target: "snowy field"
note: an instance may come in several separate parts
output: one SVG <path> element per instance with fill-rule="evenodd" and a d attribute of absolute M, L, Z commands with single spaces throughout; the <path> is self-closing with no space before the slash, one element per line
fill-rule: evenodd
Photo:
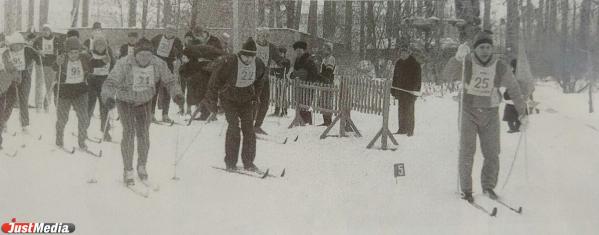
<path fill-rule="evenodd" d="M 258 140 L 256 163 L 258 167 L 278 173 L 286 169 L 285 178 L 257 179 L 215 170 L 211 166 L 224 166 L 224 117 L 203 127 L 201 122 L 195 122 L 191 127 L 151 125 L 151 146 L 148 167 L 150 179 L 161 185 L 160 192 L 152 192 L 149 198 L 141 198 L 122 186 L 122 163 L 119 145 L 110 143 L 88 145 L 104 151 L 104 157 L 98 160 L 79 152 L 69 155 L 52 150 L 56 114 L 38 114 L 31 110 L 32 132 L 43 134 L 41 142 L 27 137 L 28 147 L 20 149 L 17 157 L 0 156 L 0 223 L 8 222 L 13 217 L 25 222 L 73 222 L 76 226 L 76 234 L 525 234 L 599 234 L 599 183 L 599 114 L 588 114 L 587 94 L 564 95 L 554 83 L 540 83 L 535 94 L 541 113 L 531 116 L 531 125 L 526 138 L 528 147 L 522 146 L 508 184 L 503 187 L 519 138 L 519 134 L 507 134 L 507 124 L 502 122 L 502 145 L 500 181 L 497 190 L 498 194 L 513 205 L 525 207 L 523 214 L 519 215 L 498 204 L 480 196 L 479 172 L 482 156 L 477 152 L 474 179 L 476 200 L 486 207 L 498 207 L 498 216 L 494 218 L 487 216 L 465 202 L 456 194 L 457 148 L 457 103 L 449 97 L 419 99 L 416 105 L 416 129 L 414 137 L 398 136 L 398 151 L 368 150 L 364 148 L 380 128 L 381 117 L 354 112 L 352 116 L 364 137 L 318 139 L 325 127 L 286 128 L 292 118 L 267 118 L 264 129 L 273 136 L 300 136 L 298 141 L 284 145 Z M 181 153 L 200 129 L 199 135 L 177 165 L 178 182 L 171 180 L 174 170 L 173 164 L 177 147 Z M 66 130 L 65 146 L 74 146 L 77 140 L 69 133 L 76 130 L 76 118 L 73 112 Z M 393 168 L 394 163 L 405 163 L 406 176 L 394 179 Z M 5 148 L 16 148 L 22 140 L 5 134 Z M 18 130 L 18 108 L 7 125 L 10 133 Z M 391 107 L 391 131 L 395 132 L 397 125 L 396 107 Z M 91 136 L 99 137 L 99 119 L 92 119 Z M 119 122 L 112 132 L 115 139 L 120 141 L 121 129 Z M 86 183 L 92 176 L 96 166 L 98 184 Z M 171 105 L 172 118 L 178 108 Z M 316 125 L 322 121 L 317 116 Z"/>

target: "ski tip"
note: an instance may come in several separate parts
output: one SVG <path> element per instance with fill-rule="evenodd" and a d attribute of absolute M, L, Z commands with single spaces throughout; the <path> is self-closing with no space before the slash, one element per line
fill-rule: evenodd
<path fill-rule="evenodd" d="M 86 182 L 89 184 L 93 184 L 97 183 L 97 180 L 95 179 L 91 179 Z"/>
<path fill-rule="evenodd" d="M 297 135 L 294 140 L 294 142 L 297 142 L 299 137 L 299 135 Z"/>
<path fill-rule="evenodd" d="M 14 132 L 11 134 L 13 137 L 17 135 L 17 132 Z"/>
<path fill-rule="evenodd" d="M 73 147 L 70 152 L 70 154 L 74 154 L 76 150 L 76 149 L 77 148 Z"/>
<path fill-rule="evenodd" d="M 172 119 L 169 124 L 169 127 L 174 125 L 174 123 L 175 123 Z"/>
<path fill-rule="evenodd" d="M 282 144 L 286 144 L 288 139 L 287 136 L 282 143 Z"/>
<path fill-rule="evenodd" d="M 286 172 L 286 169 L 284 168 L 280 176 L 280 177 L 284 177 Z"/>
<path fill-rule="evenodd" d="M 497 209 L 495 206 L 492 210 L 492 212 L 490 214 L 491 217 L 496 217 L 497 213 Z"/>
<path fill-rule="evenodd" d="M 522 209 L 523 211 L 522 207 L 519 207 L 517 211 L 518 214 L 522 214 Z"/>
<path fill-rule="evenodd" d="M 98 154 L 98 157 L 101 158 L 103 154 L 102 150 L 100 150 Z"/>
<path fill-rule="evenodd" d="M 267 177 L 269 174 L 269 169 L 267 169 L 264 174 L 261 178 L 263 179 Z"/>
<path fill-rule="evenodd" d="M 42 136 L 41 134 L 38 138 L 38 140 L 42 140 Z"/>
<path fill-rule="evenodd" d="M 176 181 L 180 180 L 180 178 L 176 176 L 174 176 L 170 179 Z"/>

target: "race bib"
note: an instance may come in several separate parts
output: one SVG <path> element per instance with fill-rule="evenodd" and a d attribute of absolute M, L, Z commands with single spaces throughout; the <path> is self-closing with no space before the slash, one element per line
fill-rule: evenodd
<path fill-rule="evenodd" d="M 174 38 L 169 40 L 164 37 L 162 37 L 157 49 L 157 55 L 161 56 L 162 57 L 167 57 L 169 56 L 174 42 Z"/>
<path fill-rule="evenodd" d="M 257 47 L 257 54 L 256 56 L 262 60 L 265 65 L 268 65 L 269 63 L 269 48 L 268 44 L 265 46 L 256 45 Z"/>
<path fill-rule="evenodd" d="M 43 55 L 50 55 L 54 54 L 54 39 L 49 40 L 43 39 L 42 44 L 42 51 L 41 51 Z"/>
<path fill-rule="evenodd" d="M 98 67 L 94 68 L 93 74 L 99 76 L 105 76 L 109 74 L 110 63 L 105 65 L 101 67 Z"/>
<path fill-rule="evenodd" d="M 65 84 L 74 84 L 83 83 L 84 81 L 84 75 L 83 68 L 81 62 L 79 60 L 75 62 L 69 61 L 67 65 L 66 78 Z"/>
<path fill-rule="evenodd" d="M 256 66 L 255 62 L 250 64 L 246 65 L 238 58 L 238 67 L 237 76 L 236 87 L 247 87 L 253 84 L 255 80 L 256 74 Z"/>
<path fill-rule="evenodd" d="M 134 47 L 129 45 L 127 46 L 128 48 L 128 55 L 134 55 Z"/>
<path fill-rule="evenodd" d="M 152 66 L 148 66 L 144 68 L 143 68 L 135 66 L 133 68 L 133 91 L 140 92 L 145 91 L 154 87 L 155 83 L 154 82 L 154 67 Z"/>
<path fill-rule="evenodd" d="M 26 67 L 25 60 L 24 50 L 21 50 L 21 51 L 14 53 L 11 50 L 10 53 L 10 58 L 11 62 L 15 68 L 19 71 L 24 71 Z"/>
<path fill-rule="evenodd" d="M 496 68 L 497 60 L 490 66 L 486 67 L 479 65 L 472 60 L 472 77 L 467 87 L 467 93 L 471 95 L 488 97 L 492 95 L 495 87 L 494 82 L 496 72 Z"/>

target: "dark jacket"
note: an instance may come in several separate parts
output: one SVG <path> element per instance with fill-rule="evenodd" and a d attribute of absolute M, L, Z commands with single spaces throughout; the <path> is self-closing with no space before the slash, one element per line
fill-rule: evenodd
<path fill-rule="evenodd" d="M 394 88 L 395 87 L 411 91 L 420 91 L 421 87 L 421 69 L 420 65 L 413 56 L 409 56 L 405 61 L 400 59 L 396 62 L 393 75 L 393 80 L 392 84 Z M 392 88 L 391 93 L 392 95 L 397 98 L 408 93 Z"/>
<path fill-rule="evenodd" d="M 64 60 L 60 66 L 58 71 L 59 77 L 59 85 L 55 87 L 55 91 L 59 96 L 61 98 L 75 98 L 80 96 L 88 91 L 87 80 L 89 76 L 90 70 L 90 55 L 87 53 L 81 53 L 79 59 L 81 63 L 83 70 L 83 82 L 74 84 L 67 84 L 65 83 L 67 75 L 68 61 L 68 56 L 65 55 Z M 61 60 L 56 62 L 60 65 Z"/>
<path fill-rule="evenodd" d="M 96 68 L 102 68 L 106 66 L 107 65 L 104 60 L 98 57 L 103 57 L 104 55 L 108 55 L 109 61 L 109 71 L 113 69 L 114 65 L 116 64 L 116 60 L 113 55 L 112 48 L 111 50 L 108 46 L 104 53 L 100 53 L 96 51 L 92 51 L 92 53 L 89 64 L 90 70 L 90 76 L 95 77 L 100 77 L 105 78 L 109 75 L 98 75 L 94 74 Z"/>
<path fill-rule="evenodd" d="M 154 46 L 155 50 L 154 49 L 154 54 L 165 61 L 171 70 L 174 68 L 171 68 L 172 64 L 177 58 L 181 58 L 183 49 L 183 44 L 179 38 L 175 37 L 174 40 L 172 47 L 168 56 L 169 57 L 163 57 L 157 54 L 158 49 L 161 41 L 164 35 L 161 34 L 156 36 L 151 40 Z"/>
<path fill-rule="evenodd" d="M 208 64 L 213 59 L 207 58 L 203 53 L 199 53 L 198 45 L 210 46 L 214 48 L 223 51 L 222 44 L 219 39 L 215 37 L 210 35 L 208 40 L 206 43 L 202 43 L 198 39 L 194 38 L 192 41 L 190 46 L 183 50 L 183 54 L 189 59 L 189 62 L 182 66 L 181 73 L 183 77 L 190 77 L 199 72 L 206 72 L 204 66 Z M 198 61 L 202 59 L 204 61 Z"/>
<path fill-rule="evenodd" d="M 309 53 L 305 53 L 295 60 L 294 67 L 294 71 L 291 76 L 291 80 L 297 78 L 303 81 L 312 82 L 322 82 L 324 81 L 321 77 L 318 71 L 318 68 L 314 61 Z"/>
<path fill-rule="evenodd" d="M 202 43 L 197 39 L 192 40 L 191 45 L 184 50 L 183 53 L 189 60 L 189 62 L 184 64 L 179 71 L 183 79 L 187 79 L 189 83 L 188 103 L 193 104 L 197 104 L 202 101 L 206 93 L 211 74 L 210 71 L 214 69 L 214 61 L 220 56 L 224 54 L 220 40 L 211 35 L 206 43 Z"/>
<path fill-rule="evenodd" d="M 61 38 L 54 35 L 52 35 L 53 43 L 53 53 L 51 54 L 43 54 L 43 39 L 49 40 L 48 38 L 40 37 L 36 38 L 33 44 L 34 49 L 38 50 L 41 53 L 42 57 L 42 61 L 44 66 L 52 66 L 55 64 L 56 58 L 59 53 L 62 53 L 62 49 L 64 44 L 64 40 Z"/>
<path fill-rule="evenodd" d="M 238 63 L 242 63 L 241 62 L 237 54 L 228 54 L 220 59 L 215 69 L 210 78 L 208 93 L 207 92 L 206 99 L 211 103 L 216 104 L 218 98 L 238 103 L 245 103 L 258 100 L 257 94 L 259 94 L 263 88 L 263 80 L 267 78 L 266 68 L 261 59 L 257 58 L 255 59 L 256 73 L 256 79 L 253 84 L 247 87 L 240 88 L 235 85 L 238 78 Z"/>
<path fill-rule="evenodd" d="M 122 58 L 127 56 L 128 54 L 128 50 L 129 52 L 128 48 L 131 47 L 135 47 L 135 45 L 131 45 L 127 43 L 121 46 L 119 50 L 120 52 L 119 58 Z"/>

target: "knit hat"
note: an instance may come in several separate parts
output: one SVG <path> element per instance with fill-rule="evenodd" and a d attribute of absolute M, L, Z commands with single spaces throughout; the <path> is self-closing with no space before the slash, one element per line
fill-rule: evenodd
<path fill-rule="evenodd" d="M 137 38 L 138 37 L 138 33 L 134 31 L 128 33 L 128 37 L 133 37 Z"/>
<path fill-rule="evenodd" d="M 92 25 L 92 29 L 102 29 L 102 26 L 100 22 L 94 22 L 93 27 Z"/>
<path fill-rule="evenodd" d="M 14 33 L 6 37 L 6 43 L 7 45 L 20 44 L 26 44 L 26 42 L 25 40 L 21 34 L 17 32 Z"/>
<path fill-rule="evenodd" d="M 293 47 L 294 50 L 299 49 L 297 48 L 306 50 L 307 48 L 307 43 L 303 41 L 298 41 L 294 43 L 292 47 Z"/>
<path fill-rule="evenodd" d="M 48 30 L 52 32 L 53 31 L 50 25 L 48 24 L 44 24 L 42 27 L 43 30 L 45 28 L 50 29 Z"/>
<path fill-rule="evenodd" d="M 485 31 L 478 32 L 475 36 L 473 42 L 474 40 L 473 48 L 476 49 L 479 45 L 487 43 L 493 45 L 492 34 L 492 32 L 488 30 L 483 30 Z"/>
<path fill-rule="evenodd" d="M 242 46 L 242 50 L 241 48 L 240 53 L 242 55 L 251 56 L 255 56 L 256 54 L 257 49 L 256 44 L 252 37 L 249 37 L 246 41 Z"/>
<path fill-rule="evenodd" d="M 70 37 L 68 38 L 67 38 L 64 44 L 65 52 L 68 52 L 72 50 L 81 50 L 81 42 L 75 37 Z"/>
<path fill-rule="evenodd" d="M 98 48 L 96 47 L 100 44 L 104 44 L 102 45 L 107 46 L 107 41 L 105 37 L 103 36 L 99 36 L 95 37 L 93 41 L 93 45 L 92 48 Z"/>
<path fill-rule="evenodd" d="M 134 50 L 134 54 L 136 54 L 142 51 L 148 51 L 152 52 L 155 50 L 151 41 L 144 37 L 139 40 L 138 41 L 135 46 Z"/>
<path fill-rule="evenodd" d="M 184 37 L 193 37 L 193 33 L 190 31 L 189 31 L 185 33 Z"/>
<path fill-rule="evenodd" d="M 67 35 L 67 38 L 72 37 L 74 37 L 79 38 L 80 36 L 79 32 L 76 30 L 71 29 L 70 31 L 69 29 L 66 35 Z"/>

